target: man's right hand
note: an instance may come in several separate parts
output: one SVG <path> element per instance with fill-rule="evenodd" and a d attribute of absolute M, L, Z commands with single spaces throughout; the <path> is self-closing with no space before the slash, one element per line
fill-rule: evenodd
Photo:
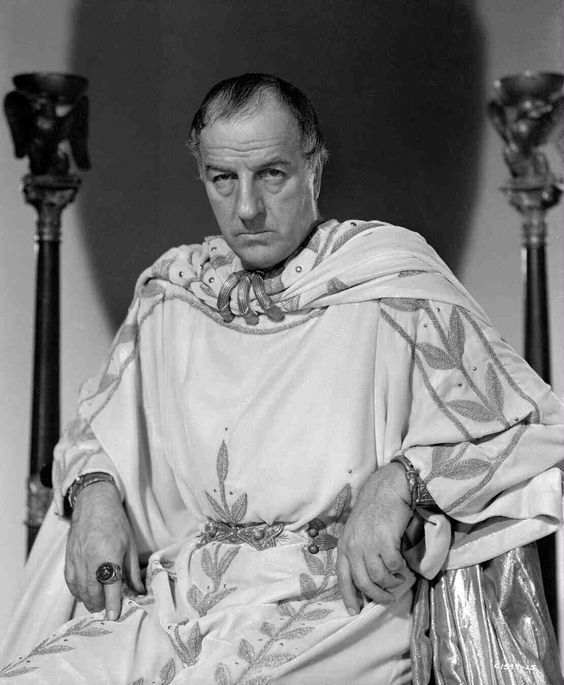
<path fill-rule="evenodd" d="M 76 500 L 66 550 L 65 579 L 72 595 L 83 602 L 89 611 L 94 612 L 105 608 L 107 620 L 116 620 L 120 616 L 122 582 L 118 581 L 112 584 L 102 585 L 96 580 L 96 570 L 103 562 L 112 562 L 122 566 L 129 585 L 139 593 L 144 593 L 144 588 L 140 574 L 138 555 L 134 537 L 117 489 L 113 483 L 99 482 L 90 485 L 80 492 Z"/>

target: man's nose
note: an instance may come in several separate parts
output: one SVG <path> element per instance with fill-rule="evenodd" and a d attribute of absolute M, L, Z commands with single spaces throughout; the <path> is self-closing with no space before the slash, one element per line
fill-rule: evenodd
<path fill-rule="evenodd" d="M 244 222 L 251 221 L 264 212 L 264 207 L 260 193 L 253 182 L 240 181 L 238 185 L 238 190 L 237 205 L 236 209 L 239 219 Z"/>

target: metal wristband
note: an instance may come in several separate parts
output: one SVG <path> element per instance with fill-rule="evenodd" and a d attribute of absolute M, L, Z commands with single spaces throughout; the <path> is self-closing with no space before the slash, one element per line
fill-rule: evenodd
<path fill-rule="evenodd" d="M 77 477 L 70 486 L 67 492 L 67 499 L 71 510 L 74 509 L 78 495 L 88 486 L 100 482 L 109 482 L 115 485 L 115 481 L 111 474 L 104 472 L 91 472 Z"/>
<path fill-rule="evenodd" d="M 405 473 L 410 491 L 411 498 L 410 507 L 412 511 L 419 507 L 430 509 L 438 510 L 439 508 L 430 494 L 424 482 L 419 475 L 419 470 L 415 468 L 408 458 L 401 454 L 392 458 L 391 462 L 399 462 L 405 469 Z"/>

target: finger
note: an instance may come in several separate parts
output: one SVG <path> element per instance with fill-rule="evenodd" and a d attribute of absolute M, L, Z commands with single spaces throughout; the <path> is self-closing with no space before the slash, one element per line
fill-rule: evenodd
<path fill-rule="evenodd" d="M 94 577 L 82 585 L 80 582 L 78 588 L 79 594 L 79 598 L 91 613 L 99 611 L 104 608 L 104 595 L 102 587 Z"/>
<path fill-rule="evenodd" d="M 371 581 L 363 560 L 352 566 L 351 571 L 353 582 L 360 591 L 376 603 L 381 604 L 391 604 L 395 602 L 395 597 L 389 592 Z"/>
<path fill-rule="evenodd" d="M 133 542 L 128 549 L 124 559 L 124 568 L 126 572 L 129 583 L 137 592 L 142 594 L 145 592 L 145 588 L 141 579 L 139 560 L 137 549 Z"/>
<path fill-rule="evenodd" d="M 345 555 L 339 551 L 337 558 L 337 570 L 338 582 L 345 606 L 350 615 L 354 615 L 359 614 L 360 606 L 355 586 L 352 579 L 349 562 Z"/>
<path fill-rule="evenodd" d="M 116 620 L 119 618 L 121 611 L 122 583 L 120 580 L 109 584 L 102 585 L 103 589 L 106 619 L 111 621 Z"/>
<path fill-rule="evenodd" d="M 400 572 L 406 567 L 406 562 L 399 549 L 395 548 L 390 548 L 388 549 L 382 549 L 380 553 L 381 558 L 386 568 L 393 574 Z"/>
<path fill-rule="evenodd" d="M 404 577 L 400 574 L 396 575 L 391 573 L 385 566 L 383 561 L 379 555 L 372 555 L 369 557 L 365 557 L 364 562 L 368 578 L 373 584 L 385 589 L 389 589 L 397 587 L 404 581 Z"/>
<path fill-rule="evenodd" d="M 67 561 L 65 565 L 64 574 L 65 581 L 69 590 L 74 597 L 78 599 L 78 589 L 76 581 L 76 573 L 73 565 Z"/>

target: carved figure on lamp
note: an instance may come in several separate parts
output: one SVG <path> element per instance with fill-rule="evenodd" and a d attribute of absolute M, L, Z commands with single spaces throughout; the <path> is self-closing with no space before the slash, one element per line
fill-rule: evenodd
<path fill-rule="evenodd" d="M 76 76 L 56 74 L 22 74 L 14 78 L 15 90 L 7 94 L 4 101 L 4 108 L 14 143 L 16 158 L 29 157 L 30 174 L 37 176 L 68 176 L 70 166 L 68 147 L 78 169 L 90 169 L 90 161 L 87 147 L 89 98 L 83 92 L 86 87 L 86 80 Z"/>
<path fill-rule="evenodd" d="M 488 103 L 488 113 L 493 124 L 505 143 L 503 154 L 514 182 L 513 187 L 527 188 L 543 186 L 559 182 L 557 178 L 551 173 L 546 155 L 538 148 L 549 142 L 562 125 L 564 118 L 564 95 L 562 91 L 562 76 L 559 74 L 526 72 L 498 80 L 494 85 L 496 97 Z"/>

